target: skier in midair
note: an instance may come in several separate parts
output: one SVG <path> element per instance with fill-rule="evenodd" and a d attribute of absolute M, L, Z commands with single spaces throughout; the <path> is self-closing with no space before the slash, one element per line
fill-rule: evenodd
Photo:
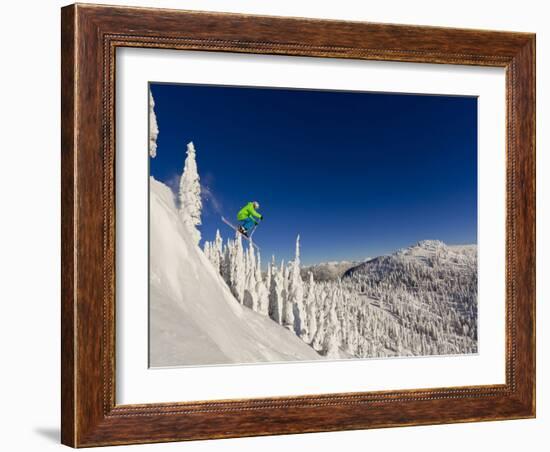
<path fill-rule="evenodd" d="M 249 233 L 258 223 L 256 220 L 256 218 L 263 220 L 263 215 L 257 212 L 260 206 L 256 200 L 252 202 L 248 202 L 237 214 L 237 220 L 240 222 L 239 231 L 247 237 Z"/>

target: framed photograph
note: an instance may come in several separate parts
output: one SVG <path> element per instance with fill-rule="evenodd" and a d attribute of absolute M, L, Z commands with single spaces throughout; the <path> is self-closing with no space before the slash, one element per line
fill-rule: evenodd
<path fill-rule="evenodd" d="M 62 9 L 62 443 L 79 447 L 522 418 L 535 417 L 535 38 L 534 34 L 75 4 Z"/>

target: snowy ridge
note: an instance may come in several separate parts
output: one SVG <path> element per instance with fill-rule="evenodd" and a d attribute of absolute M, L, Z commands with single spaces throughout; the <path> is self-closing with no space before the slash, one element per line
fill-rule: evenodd
<path fill-rule="evenodd" d="M 265 362 L 303 360 L 313 360 L 321 358 L 316 352 L 287 329 L 282 327 L 265 316 L 252 311 L 237 301 L 221 277 L 198 246 L 176 207 L 173 194 L 167 186 L 151 178 L 150 183 L 150 366 L 165 366 Z"/>
<path fill-rule="evenodd" d="M 371 310 L 376 309 L 392 315 L 397 319 L 395 330 L 390 336 L 391 340 L 386 339 L 383 334 L 373 340 L 379 342 L 379 349 L 386 348 L 408 354 L 438 354 L 471 353 L 477 352 L 477 245 L 461 245 L 449 246 L 440 241 L 426 240 L 387 256 L 380 256 L 350 269 L 344 274 L 343 281 L 344 286 L 364 299 Z"/>
<path fill-rule="evenodd" d="M 333 281 L 338 279 L 343 276 L 343 274 L 351 268 L 355 267 L 362 262 L 350 261 L 330 261 L 318 264 L 302 267 L 301 272 L 302 276 L 304 279 L 308 277 L 310 271 L 313 275 L 315 281 Z"/>
<path fill-rule="evenodd" d="M 476 272 L 477 258 L 477 245 L 449 245 L 437 240 L 423 240 L 412 246 L 398 250 L 390 255 L 379 256 L 352 267 L 347 270 L 343 275 L 345 277 L 357 276 L 363 273 L 368 273 L 375 270 L 380 273 L 389 271 L 400 265 L 404 267 L 408 265 L 414 265 L 421 266 L 425 268 L 453 268 L 460 273 L 460 268 L 468 273 Z"/>

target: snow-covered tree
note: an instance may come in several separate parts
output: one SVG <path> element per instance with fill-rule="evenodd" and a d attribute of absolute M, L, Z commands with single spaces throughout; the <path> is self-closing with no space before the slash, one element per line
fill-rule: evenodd
<path fill-rule="evenodd" d="M 201 213 L 202 207 L 200 181 L 199 175 L 197 170 L 196 157 L 196 151 L 192 141 L 187 146 L 187 155 L 185 162 L 183 173 L 180 180 L 179 197 L 180 208 L 179 209 L 182 219 L 196 243 L 199 243 L 201 235 L 197 228 L 201 223 Z"/>
<path fill-rule="evenodd" d="M 223 242 L 219 231 L 217 229 L 215 239 L 213 242 L 205 242 L 204 247 L 205 253 L 218 273 L 222 274 L 221 265 L 222 267 L 223 251 Z M 209 253 L 207 255 L 206 250 L 208 244 L 209 249 Z"/>
<path fill-rule="evenodd" d="M 209 260 L 216 271 L 225 279 L 224 271 L 223 267 L 224 263 L 223 242 L 219 229 L 216 232 L 215 240 L 211 242 L 205 240 L 203 247 L 203 251 L 206 256 Z"/>
<path fill-rule="evenodd" d="M 294 331 L 299 337 L 306 336 L 307 334 L 306 314 L 303 297 L 304 297 L 304 291 L 303 282 L 301 276 L 300 247 L 300 237 L 298 234 L 296 241 L 295 256 L 290 273 L 288 301 L 292 306 L 293 313 Z"/>
<path fill-rule="evenodd" d="M 281 263 L 281 269 L 276 268 L 274 257 L 273 258 L 272 265 L 269 301 L 269 315 L 271 319 L 280 324 L 283 324 L 283 306 L 284 300 L 283 298 L 284 286 L 283 277 L 284 279 L 283 266 Z"/>
<path fill-rule="evenodd" d="M 238 232 L 233 243 L 231 258 L 231 288 L 234 295 L 240 303 L 243 303 L 246 280 L 246 270 L 244 253 L 241 236 Z"/>
<path fill-rule="evenodd" d="M 317 313 L 316 294 L 316 290 L 314 278 L 312 272 L 309 272 L 309 280 L 307 288 L 307 293 L 304 302 L 307 312 L 306 318 L 307 322 L 307 334 L 303 335 L 302 339 L 308 343 L 313 340 L 313 338 L 317 330 Z"/>
<path fill-rule="evenodd" d="M 284 261 L 281 265 L 281 272 L 283 276 L 283 293 L 282 297 L 283 305 L 283 312 L 282 314 L 283 320 L 282 324 L 288 329 L 294 332 L 295 331 L 294 320 L 294 308 L 292 299 L 290 295 L 290 267 L 292 267 L 292 261 L 288 266 L 284 267 Z"/>
<path fill-rule="evenodd" d="M 217 257 L 218 265 L 217 267 L 218 271 L 220 270 L 221 262 L 223 254 L 223 240 L 220 233 L 219 229 L 217 229 L 214 243 L 213 247 L 216 253 Z"/>
<path fill-rule="evenodd" d="M 256 264 L 256 272 L 255 276 L 256 284 L 256 292 L 258 301 L 257 306 L 257 312 L 263 315 L 267 316 L 269 308 L 269 291 L 266 284 L 263 280 L 261 268 L 261 257 L 259 252 L 258 252 Z"/>
<path fill-rule="evenodd" d="M 149 154 L 151 158 L 155 158 L 157 149 L 157 140 L 159 132 L 156 115 L 154 110 L 155 102 L 151 91 L 149 89 Z"/>
<path fill-rule="evenodd" d="M 269 263 L 267 269 L 265 280 L 266 287 L 268 291 L 268 294 L 271 290 L 272 274 L 272 273 L 274 262 L 274 256 L 272 256 L 272 262 Z"/>
<path fill-rule="evenodd" d="M 245 289 L 244 293 L 243 304 L 256 312 L 258 309 L 258 297 L 256 291 L 256 260 L 254 248 L 250 242 L 248 248 L 245 258 Z"/>
<path fill-rule="evenodd" d="M 220 264 L 220 273 L 222 277 L 228 286 L 231 287 L 231 271 L 232 267 L 231 256 L 231 252 L 230 241 L 223 247 L 222 257 Z"/>
<path fill-rule="evenodd" d="M 339 339 L 338 335 L 337 330 L 334 329 L 329 333 L 326 348 L 325 357 L 332 359 L 337 359 L 341 358 L 339 346 Z"/>
<path fill-rule="evenodd" d="M 337 313 L 336 310 L 336 302 L 339 294 L 337 289 L 333 289 L 331 300 L 331 306 L 329 312 L 327 334 L 325 338 L 325 343 L 324 347 L 325 353 L 328 358 L 340 358 L 340 353 L 339 349 L 340 341 L 340 331 Z"/>

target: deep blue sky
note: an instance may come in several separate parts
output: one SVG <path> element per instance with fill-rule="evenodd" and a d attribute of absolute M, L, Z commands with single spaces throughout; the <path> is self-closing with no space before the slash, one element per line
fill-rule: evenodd
<path fill-rule="evenodd" d="M 301 234 L 303 264 L 332 260 L 357 260 L 390 252 L 424 239 L 438 239 L 450 244 L 477 243 L 477 99 L 473 97 L 438 96 L 163 84 L 151 83 L 150 87 L 154 97 L 159 131 L 157 157 L 150 160 L 150 172 L 157 179 L 176 188 L 183 166 L 187 142 L 193 141 L 197 150 L 197 162 L 202 184 L 213 194 L 204 200 L 202 238 L 210 241 L 219 227 L 225 240 L 233 233 L 220 219 L 221 214 L 234 222 L 238 209 L 250 200 L 259 200 L 265 220 L 255 233 L 255 241 L 261 248 L 264 263 L 274 253 L 278 260 L 293 258 L 296 234 Z"/>

